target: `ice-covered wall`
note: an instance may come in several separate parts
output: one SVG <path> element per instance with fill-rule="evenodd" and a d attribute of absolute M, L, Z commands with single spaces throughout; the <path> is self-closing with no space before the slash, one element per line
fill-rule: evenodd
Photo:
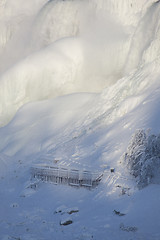
<path fill-rule="evenodd" d="M 27 45 L 29 41 L 31 33 L 31 30 L 35 16 L 40 10 L 47 0 L 33 0 L 35 1 L 29 0 L 28 1 L 18 0 L 14 1 L 10 0 L 2 0 L 0 3 L 0 63 L 1 61 L 0 68 L 0 73 L 5 70 L 14 63 L 18 60 L 23 58 L 29 51 L 29 49 Z"/>
<path fill-rule="evenodd" d="M 97 9 L 98 10 L 102 9 L 108 11 L 122 23 L 126 25 L 131 25 L 135 26 L 140 18 L 142 9 L 143 9 L 144 5 L 148 0 L 98 0 L 100 1 L 94 0 L 90 0 L 91 5 L 94 4 Z"/>
<path fill-rule="evenodd" d="M 157 51 L 160 45 L 155 43 L 155 40 L 157 42 L 159 24 L 160 24 L 159 18 L 160 16 L 160 4 L 152 1 L 153 2 L 150 2 L 146 5 L 147 7 L 144 12 L 144 14 L 140 20 L 134 33 L 131 41 L 130 48 L 126 62 L 125 68 L 126 72 L 130 72 L 133 69 L 145 62 L 147 63 L 147 62 L 151 61 L 158 56 L 160 52 L 158 51 Z M 155 47 L 155 44 L 158 45 L 154 48 L 156 48 L 156 53 L 153 49 L 153 44 Z"/>
<path fill-rule="evenodd" d="M 72 1 L 74 0 L 63 1 L 57 0 L 53 0 L 48 2 L 44 5 L 39 13 L 36 17 L 33 29 L 33 44 L 37 44 L 37 48 L 50 44 L 54 41 L 64 37 L 78 36 L 81 30 L 83 21 L 85 21 L 87 12 L 89 16 L 90 15 L 95 14 L 94 18 L 101 13 L 100 12 L 104 15 L 110 14 L 114 16 L 114 18 L 122 24 L 127 25 L 135 25 L 140 17 L 140 13 L 144 4 L 146 0 L 141 1 L 137 1 L 129 0 L 128 1 L 122 0 L 118 1 L 102 0 L 96 1 L 98 0 L 85 0 L 87 1 L 80 0 Z"/>
<path fill-rule="evenodd" d="M 18 0 L 14 1 L 8 0 L 2 0 L 0 3 L 0 24 L 1 28 L 0 35 L 0 46 L 4 47 L 10 39 L 18 30 L 18 29 L 22 27 L 22 24 L 24 28 L 25 26 L 25 21 L 34 16 L 41 7 L 47 0 L 43 0 L 37 1 L 38 0 L 32 1 L 26 1 Z"/>
<path fill-rule="evenodd" d="M 69 39 L 62 40 L 28 57 L 24 60 L 19 63 L 8 71 L 2 75 L 0 82 L 0 124 L 3 125 L 7 121 L 14 115 L 18 108 L 27 102 L 51 98 L 56 96 L 61 95 L 72 93 L 77 91 L 81 91 L 81 82 L 77 82 L 76 77 L 78 73 L 80 74 L 82 62 L 82 58 L 81 45 L 78 39 L 68 38 Z"/>
<path fill-rule="evenodd" d="M 92 0 L 54 0 L 50 1 L 44 0 L 31 0 L 27 1 L 19 0 L 3 0 L 0 4 L 0 68 L 0 125 L 6 124 L 13 116 L 19 107 L 28 102 L 46 99 L 75 92 L 101 92 L 104 88 L 113 84 L 119 79 L 127 75 L 138 67 L 154 60 L 159 56 L 160 52 L 159 36 L 160 34 L 160 24 L 159 17 L 160 3 L 156 0 Z"/>
<path fill-rule="evenodd" d="M 35 48 L 41 48 L 50 44 L 59 39 L 67 37 L 77 36 L 79 32 L 80 18 L 80 14 L 82 6 L 82 2 L 79 0 L 75 1 L 69 0 L 70 1 L 65 1 L 53 0 L 55 1 L 50 1 L 45 4 L 37 15 L 35 19 L 34 24 L 32 31 L 31 42 L 32 46 L 34 45 Z"/>
<path fill-rule="evenodd" d="M 160 20 L 159 22 L 160 14 L 160 3 L 159 6 L 156 6 L 157 10 L 156 9 L 154 16 L 153 14 L 154 24 L 154 29 L 152 30 L 152 34 L 150 34 L 151 37 L 150 42 L 148 46 L 143 53 L 142 60 L 142 64 L 146 64 L 151 62 L 155 60 L 156 60 L 157 56 L 159 56 L 160 54 Z M 150 30 L 151 32 L 151 27 Z"/>

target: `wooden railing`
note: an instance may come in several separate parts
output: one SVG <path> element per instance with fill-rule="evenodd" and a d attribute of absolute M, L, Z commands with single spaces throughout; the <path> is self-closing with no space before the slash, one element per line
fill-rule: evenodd
<path fill-rule="evenodd" d="M 71 186 L 84 187 L 91 188 L 97 186 L 101 180 L 103 175 L 102 173 L 88 171 L 84 171 L 73 169 L 69 169 L 61 167 L 48 166 L 44 165 L 36 165 L 31 168 L 31 174 L 32 178 L 36 178 L 41 180 L 45 182 L 52 182 L 56 184 L 67 184 Z"/>

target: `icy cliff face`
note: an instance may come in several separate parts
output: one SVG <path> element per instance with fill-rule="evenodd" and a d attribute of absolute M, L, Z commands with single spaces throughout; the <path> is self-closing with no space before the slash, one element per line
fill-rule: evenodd
<path fill-rule="evenodd" d="M 0 108 L 1 112 L 1 121 L 4 122 L 8 114 L 8 120 L 12 114 L 12 117 L 19 107 L 28 102 L 33 101 L 51 98 L 61 95 L 72 93 L 77 90 L 81 91 L 82 86 L 81 85 L 82 83 L 77 81 L 77 74 L 81 72 L 82 56 L 81 47 L 78 39 L 69 39 L 60 41 L 39 52 L 29 56 L 24 60 L 14 67 L 5 73 L 1 78 L 1 86 L 0 90 L 1 102 Z"/>
<path fill-rule="evenodd" d="M 97 10 L 104 9 L 108 11 L 122 23 L 126 25 L 131 25 L 135 26 L 139 20 L 141 16 L 141 12 L 144 7 L 144 6 L 147 1 L 148 0 L 140 0 L 142 1 L 134 0 L 136 1 L 130 0 L 125 0 L 116 1 L 105 0 L 107 1 L 102 0 L 98 1 L 94 0 L 92 1 L 90 1 L 90 3 L 94 2 L 95 6 L 96 6 Z"/>
<path fill-rule="evenodd" d="M 34 25 L 32 31 L 33 35 L 32 36 L 32 40 L 31 44 L 37 49 L 41 48 L 50 44 L 59 39 L 67 37 L 71 37 L 76 36 L 79 34 L 80 22 L 82 7 L 82 3 L 80 0 L 74 1 L 60 1 L 54 0 L 56 1 L 50 1 L 45 4 L 41 9 L 37 15 L 35 19 Z"/>
<path fill-rule="evenodd" d="M 85 1 L 79 0 L 75 1 L 69 0 L 64 1 L 60 0 L 44 1 L 28 1 L 24 4 L 21 0 L 13 1 L 6 0 L 1 2 L 0 9 L 1 13 L 0 50 L 0 59 L 2 63 L 0 67 L 0 125 L 6 124 L 14 115 L 20 106 L 28 102 L 56 97 L 57 96 L 77 92 L 101 92 L 104 88 L 113 84 L 118 80 L 127 75 L 141 65 L 144 65 L 155 60 L 159 56 L 160 46 L 158 39 L 160 34 L 159 21 L 159 12 L 160 6 L 159 1 L 153 0 L 149 2 L 145 0 L 141 1 L 123 0 L 118 1 L 90 0 Z"/>
<path fill-rule="evenodd" d="M 14 1 L 8 0 L 2 0 L 0 3 L 0 59 L 1 63 L 0 68 L 0 73 L 1 73 L 5 70 L 13 65 L 17 61 L 25 56 L 29 50 L 28 44 L 30 38 L 31 32 L 31 26 L 33 23 L 35 16 L 40 10 L 43 5 L 46 1 L 47 0 L 33 1 L 25 1 L 25 2 L 21 0 Z"/>
<path fill-rule="evenodd" d="M 155 47 L 155 41 L 157 38 L 158 33 L 159 29 L 159 18 L 160 14 L 159 12 L 160 8 L 160 4 L 159 4 L 155 2 L 149 4 L 149 7 L 147 4 L 147 8 L 144 14 L 140 20 L 138 25 L 133 35 L 131 42 L 129 53 L 127 58 L 126 67 L 125 65 L 127 72 L 128 72 L 134 68 L 135 68 L 142 64 L 142 58 L 144 62 L 144 64 L 155 59 L 152 58 L 156 58 L 159 54 L 158 50 L 155 55 L 157 56 L 153 56 L 156 52 L 153 51 L 152 55 L 148 60 L 146 52 L 150 50 L 150 46 L 154 45 Z M 157 51 L 159 47 L 159 46 L 156 43 L 157 47 Z"/>

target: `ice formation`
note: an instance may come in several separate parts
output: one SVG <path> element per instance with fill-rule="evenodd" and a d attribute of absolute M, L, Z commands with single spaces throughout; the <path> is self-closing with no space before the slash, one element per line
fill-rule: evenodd
<path fill-rule="evenodd" d="M 5 125 L 15 114 L 18 109 L 23 105 L 28 102 L 46 99 L 66 94 L 78 92 L 100 92 L 106 87 L 113 84 L 118 80 L 125 76 L 138 67 L 146 64 L 156 59 L 159 53 L 160 47 L 158 39 L 160 34 L 159 21 L 159 10 L 160 6 L 159 1 L 154 0 L 150 1 L 115 1 L 107 0 L 93 1 L 89 0 L 85 1 L 79 0 L 75 1 L 69 0 L 65 1 L 59 0 L 53 0 L 48 2 L 44 0 L 38 1 L 28 1 L 24 4 L 19 0 L 16 3 L 6 0 L 1 2 L 0 9 L 1 13 L 0 52 L 0 59 L 2 63 L 0 69 L 0 126 Z"/>

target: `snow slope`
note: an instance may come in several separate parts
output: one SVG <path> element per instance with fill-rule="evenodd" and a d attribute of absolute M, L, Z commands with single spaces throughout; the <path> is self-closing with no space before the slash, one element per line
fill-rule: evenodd
<path fill-rule="evenodd" d="M 156 134 L 160 132 L 159 118 L 160 86 L 159 80 L 160 76 L 159 11 L 160 5 L 159 1 L 103 0 L 71 1 L 73 0 L 28 1 L 23 5 L 20 0 L 13 2 L 6 0 L 0 4 L 0 9 L 2 21 L 0 47 L 0 59 L 4 61 L 0 69 L 0 194 L 0 236 L 1 240 L 12 239 L 33 240 L 68 239 L 92 239 L 127 240 L 131 239 L 156 240 L 160 239 L 160 231 L 159 202 L 160 196 L 158 184 L 151 185 L 141 190 L 137 189 L 135 180 L 129 173 L 123 161 L 123 156 L 133 133 L 138 129 L 150 129 L 151 133 Z M 62 167 L 103 172 L 104 176 L 100 185 L 94 190 L 81 189 L 47 183 L 37 182 L 37 188 L 31 188 L 30 169 L 34 164 L 44 163 L 49 165 L 54 163 Z M 21 16 L 23 20 L 16 30 L 14 19 Z M 67 209 L 79 209 L 76 213 L 69 215 Z M 62 226 L 65 221 L 73 221 L 71 225 Z M 115 172 L 111 173 L 109 168 L 114 168 Z M 7 28 L 10 33 L 6 35 Z"/>

